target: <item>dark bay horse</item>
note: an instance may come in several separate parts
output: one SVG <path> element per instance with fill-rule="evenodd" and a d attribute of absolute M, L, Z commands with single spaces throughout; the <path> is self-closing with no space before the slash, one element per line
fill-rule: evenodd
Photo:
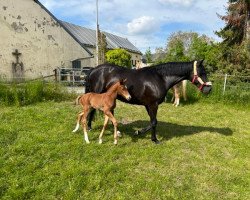
<path fill-rule="evenodd" d="M 208 81 L 205 69 L 203 65 L 203 61 L 194 61 L 190 62 L 172 62 L 149 67 L 142 68 L 137 70 L 130 69 L 114 65 L 108 64 L 99 65 L 91 71 L 86 80 L 86 92 L 92 92 L 101 93 L 106 91 L 108 87 L 118 80 L 127 78 L 126 86 L 132 98 L 128 101 L 120 96 L 117 97 L 122 101 L 127 103 L 140 105 L 144 105 L 150 118 L 150 125 L 137 132 L 137 134 L 146 132 L 151 130 L 151 140 L 156 143 L 159 143 L 156 136 L 157 114 L 158 106 L 163 102 L 168 90 L 176 84 L 183 80 L 188 80 L 198 87 L 202 93 L 208 94 L 212 90 L 211 82 Z M 94 113 L 94 109 L 89 116 L 88 126 L 91 130 L 91 123 Z"/>

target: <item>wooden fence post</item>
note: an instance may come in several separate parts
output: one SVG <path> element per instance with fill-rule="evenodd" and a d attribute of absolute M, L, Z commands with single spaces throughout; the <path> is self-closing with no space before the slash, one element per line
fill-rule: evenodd
<path fill-rule="evenodd" d="M 224 96 L 226 88 L 227 78 L 227 76 L 229 75 L 225 74 L 224 81 L 223 94 Z"/>

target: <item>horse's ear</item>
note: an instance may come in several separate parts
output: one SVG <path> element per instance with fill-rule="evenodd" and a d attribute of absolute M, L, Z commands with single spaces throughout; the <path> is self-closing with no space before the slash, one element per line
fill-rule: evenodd
<path fill-rule="evenodd" d="M 203 58 L 202 60 L 198 61 L 198 66 L 202 65 L 204 60 Z"/>

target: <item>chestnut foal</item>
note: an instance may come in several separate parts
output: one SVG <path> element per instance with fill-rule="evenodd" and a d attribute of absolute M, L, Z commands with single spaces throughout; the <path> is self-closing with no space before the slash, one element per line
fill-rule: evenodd
<path fill-rule="evenodd" d="M 76 132 L 79 128 L 80 121 L 82 121 L 82 125 L 84 132 L 84 138 L 86 142 L 86 143 L 90 143 L 88 138 L 86 124 L 88 114 L 91 108 L 102 110 L 105 116 L 104 123 L 102 130 L 99 137 L 99 142 L 101 145 L 102 141 L 102 137 L 105 129 L 108 123 L 109 118 L 112 122 L 114 127 L 114 144 L 117 144 L 118 140 L 117 129 L 117 121 L 114 117 L 112 113 L 114 110 L 116 106 L 116 99 L 118 94 L 130 101 L 131 97 L 125 85 L 126 79 L 125 80 L 121 80 L 112 85 L 107 91 L 107 92 L 101 94 L 95 93 L 88 93 L 84 94 L 81 96 L 77 97 L 76 101 L 77 105 L 79 102 L 83 108 L 83 112 L 81 112 L 78 116 L 77 123 L 75 128 L 72 132 Z"/>

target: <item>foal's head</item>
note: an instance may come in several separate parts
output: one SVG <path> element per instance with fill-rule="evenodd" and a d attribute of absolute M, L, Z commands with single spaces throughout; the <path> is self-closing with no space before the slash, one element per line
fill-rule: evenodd
<path fill-rule="evenodd" d="M 117 93 L 125 98 L 125 99 L 130 100 L 131 98 L 130 94 L 129 93 L 125 84 L 125 83 L 127 79 L 122 79 L 124 80 L 120 80 L 116 83 L 113 85 L 116 85 L 117 91 Z"/>

